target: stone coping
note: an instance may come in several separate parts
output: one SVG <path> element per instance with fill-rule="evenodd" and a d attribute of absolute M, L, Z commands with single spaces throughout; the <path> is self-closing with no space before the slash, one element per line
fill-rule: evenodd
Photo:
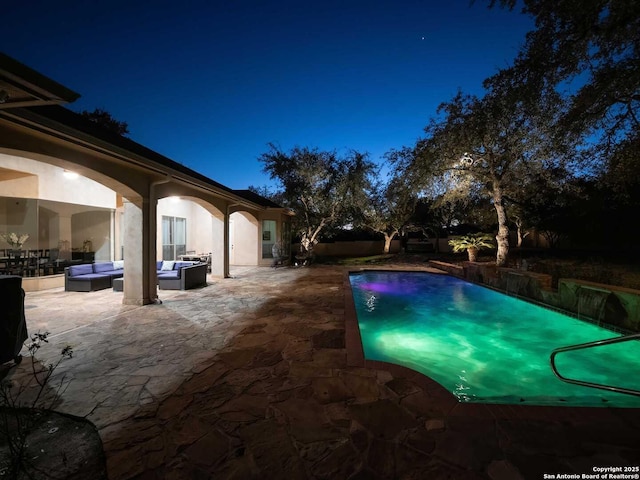
<path fill-rule="evenodd" d="M 429 264 L 435 268 L 453 275 L 464 277 L 465 275 L 464 268 L 463 266 L 449 263 L 435 260 L 429 260 Z"/>

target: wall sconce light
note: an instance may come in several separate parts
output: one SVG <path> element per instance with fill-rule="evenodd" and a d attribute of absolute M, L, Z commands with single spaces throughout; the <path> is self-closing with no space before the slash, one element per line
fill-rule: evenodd
<path fill-rule="evenodd" d="M 176 203 L 180 201 L 182 199 L 178 196 L 171 196 L 167 198 L 173 203 Z"/>
<path fill-rule="evenodd" d="M 73 179 L 77 179 L 79 175 L 78 173 L 64 169 L 63 174 L 66 178 L 73 180 Z"/>

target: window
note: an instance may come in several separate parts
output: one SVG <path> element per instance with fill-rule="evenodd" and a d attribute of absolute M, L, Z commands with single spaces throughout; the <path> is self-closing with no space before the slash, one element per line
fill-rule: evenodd
<path fill-rule="evenodd" d="M 273 258 L 272 250 L 276 240 L 276 221 L 272 220 L 263 220 L 262 225 L 262 259 L 268 259 Z"/>
<path fill-rule="evenodd" d="M 163 216 L 162 219 L 162 260 L 175 260 L 186 253 L 186 218 Z"/>
<path fill-rule="evenodd" d="M 13 234 L 18 241 L 22 237 L 22 242 L 6 241 L 0 237 L 0 271 L 9 271 L 6 258 L 9 251 L 20 250 L 19 265 L 14 265 L 10 273 L 26 276 L 41 276 L 61 273 L 64 266 L 63 261 L 79 261 L 83 263 L 89 263 L 93 261 L 107 261 L 112 258 L 113 210 L 106 207 L 91 206 L 48 200 L 17 197 L 5 197 L 0 194 L 0 233 Z"/>

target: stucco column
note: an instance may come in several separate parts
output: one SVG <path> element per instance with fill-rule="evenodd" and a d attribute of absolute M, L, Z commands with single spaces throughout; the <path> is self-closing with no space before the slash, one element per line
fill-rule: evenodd
<path fill-rule="evenodd" d="M 157 297 L 155 253 L 156 201 L 150 202 L 148 198 L 141 199 L 141 205 L 137 205 L 128 201 L 124 201 L 124 230 L 123 234 L 124 242 L 124 287 L 123 304 L 132 305 L 146 305 L 154 302 Z M 153 263 L 149 260 L 153 254 Z"/>
<path fill-rule="evenodd" d="M 223 240 L 223 266 L 224 278 L 230 278 L 229 260 L 229 238 L 230 218 L 229 207 L 227 207 L 224 213 L 224 226 L 223 233 L 224 231 Z"/>
<path fill-rule="evenodd" d="M 211 233 L 212 243 L 210 248 L 212 253 L 211 275 L 214 277 L 225 278 L 224 259 L 224 232 L 225 228 L 224 223 L 224 214 L 219 215 L 211 215 Z"/>

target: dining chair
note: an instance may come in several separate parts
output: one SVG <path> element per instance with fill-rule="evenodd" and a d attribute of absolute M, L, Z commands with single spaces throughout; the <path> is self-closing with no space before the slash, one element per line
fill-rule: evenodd
<path fill-rule="evenodd" d="M 23 260 L 23 264 L 22 268 L 23 272 L 23 276 L 35 276 L 38 271 L 39 273 L 39 259 L 37 255 L 27 255 Z"/>
<path fill-rule="evenodd" d="M 59 257 L 59 248 L 50 248 L 49 253 L 48 260 L 44 266 L 45 269 L 51 273 L 56 274 L 60 269 L 60 265 L 57 261 Z"/>
<path fill-rule="evenodd" d="M 22 276 L 24 272 L 24 261 L 26 257 L 23 255 L 23 251 L 18 249 L 13 249 L 8 252 L 6 270 L 6 274 L 11 275 L 17 275 Z"/>

